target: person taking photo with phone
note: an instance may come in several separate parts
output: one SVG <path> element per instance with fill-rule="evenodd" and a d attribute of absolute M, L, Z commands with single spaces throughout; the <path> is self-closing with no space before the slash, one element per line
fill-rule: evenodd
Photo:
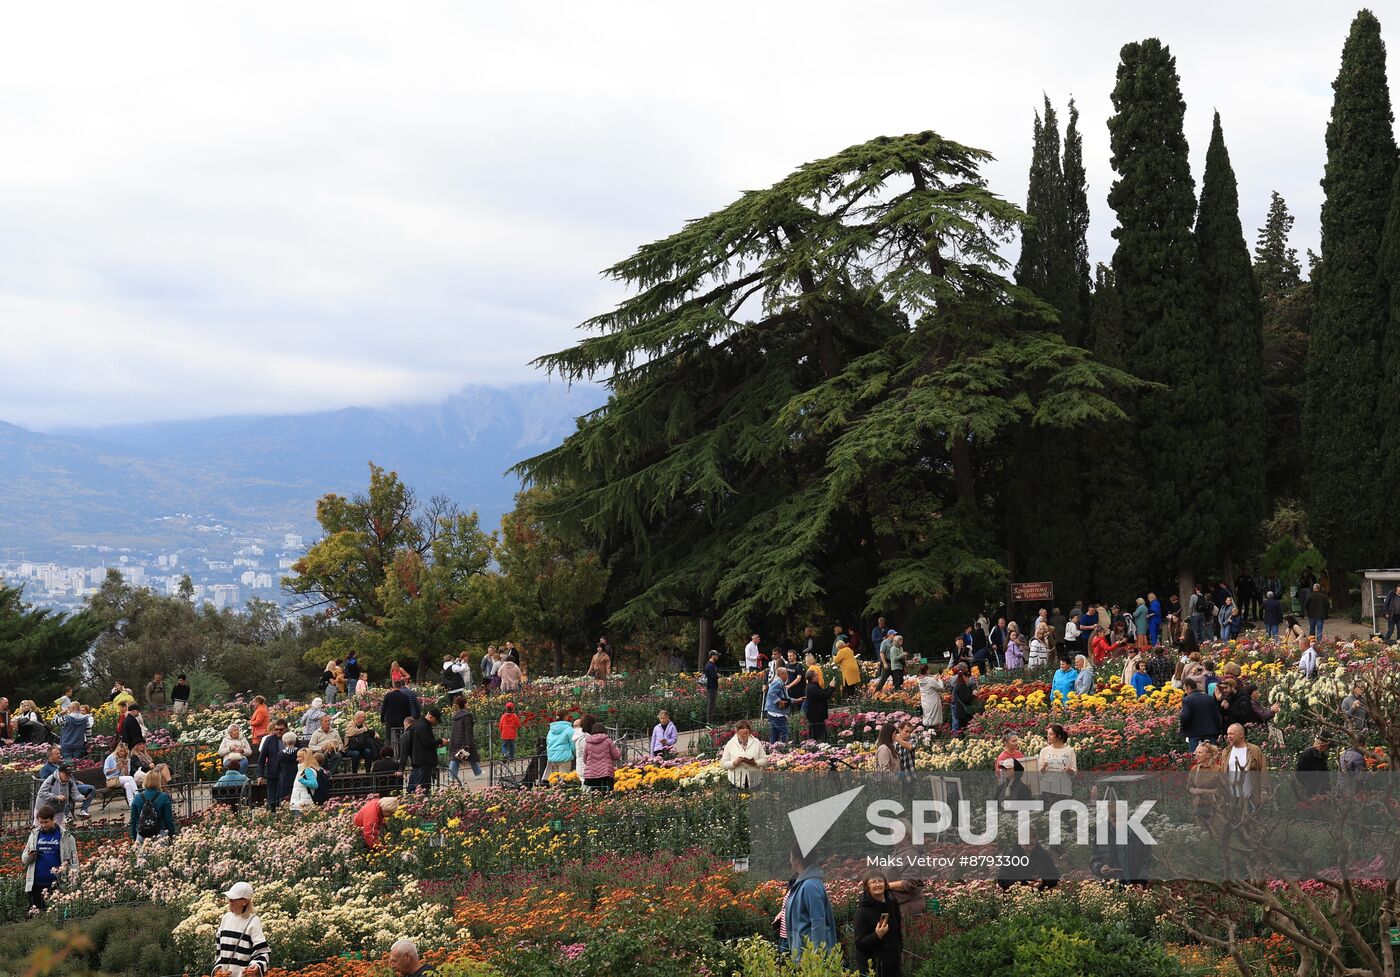
<path fill-rule="evenodd" d="M 870 974 L 876 977 L 901 977 L 902 931 L 900 908 L 884 873 L 870 871 L 864 878 L 853 921 L 855 970 L 862 975 Z"/>

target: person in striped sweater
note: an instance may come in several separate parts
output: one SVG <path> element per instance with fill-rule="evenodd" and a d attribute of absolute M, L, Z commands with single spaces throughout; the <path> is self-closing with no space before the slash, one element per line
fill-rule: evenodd
<path fill-rule="evenodd" d="M 216 961 L 213 971 L 214 977 L 264 977 L 269 967 L 270 954 L 259 917 L 252 913 L 253 887 L 245 882 L 238 882 L 224 894 L 229 901 L 229 911 L 223 915 L 218 929 L 216 945 Z"/>

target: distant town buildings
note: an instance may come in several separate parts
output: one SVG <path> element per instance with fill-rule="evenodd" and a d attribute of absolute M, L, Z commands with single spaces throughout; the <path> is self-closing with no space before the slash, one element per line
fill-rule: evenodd
<path fill-rule="evenodd" d="M 11 586 L 23 586 L 24 600 L 36 606 L 74 611 L 102 585 L 110 569 L 116 569 L 130 587 L 145 587 L 167 595 L 177 595 L 186 574 L 192 579 L 194 603 L 209 603 L 216 609 L 238 609 L 253 598 L 283 603 L 281 581 L 307 550 L 302 534 L 283 533 L 280 547 L 261 538 L 238 533 L 224 526 L 200 526 L 195 528 L 212 536 L 208 544 L 172 553 L 167 546 L 151 553 L 93 544 L 72 546 L 65 557 L 53 552 L 41 554 L 45 559 L 0 559 L 0 581 Z"/>

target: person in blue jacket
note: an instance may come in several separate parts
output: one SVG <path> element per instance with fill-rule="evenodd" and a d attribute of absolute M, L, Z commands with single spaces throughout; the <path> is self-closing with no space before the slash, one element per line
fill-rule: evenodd
<path fill-rule="evenodd" d="M 1146 670 L 1146 662 L 1140 659 L 1136 662 L 1136 670 L 1131 677 L 1131 684 L 1138 696 L 1145 694 L 1147 688 L 1153 684 L 1152 680 Z"/>
<path fill-rule="evenodd" d="M 797 875 L 790 885 L 783 906 L 784 937 L 782 946 L 789 951 L 795 960 L 800 960 L 806 949 L 828 949 L 839 945 L 832 906 L 823 879 L 823 874 L 814 852 L 803 854 L 795 843 L 791 851 L 791 865 Z"/>
<path fill-rule="evenodd" d="M 548 773 L 567 773 L 574 767 L 575 755 L 573 743 L 574 727 L 572 721 L 562 712 L 549 727 L 546 742 L 546 753 L 548 764 Z"/>
<path fill-rule="evenodd" d="M 1078 671 L 1073 668 L 1068 658 L 1060 658 L 1059 667 L 1052 677 L 1052 704 L 1067 705 L 1068 696 L 1075 691 L 1075 684 L 1078 677 Z"/>
<path fill-rule="evenodd" d="M 1161 604 L 1155 593 L 1148 593 L 1148 604 L 1149 612 L 1148 616 L 1149 642 L 1149 647 L 1156 647 L 1159 643 L 1159 639 L 1162 622 L 1162 611 Z"/>

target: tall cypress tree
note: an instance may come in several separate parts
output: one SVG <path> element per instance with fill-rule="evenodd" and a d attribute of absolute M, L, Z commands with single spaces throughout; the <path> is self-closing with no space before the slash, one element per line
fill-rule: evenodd
<path fill-rule="evenodd" d="M 1140 427 L 1134 418 L 1099 424 L 1089 442 L 1100 447 L 1095 453 L 1086 454 L 1092 473 L 1093 488 L 1086 507 L 1088 527 L 1080 553 L 1092 572 L 1092 588 L 1086 593 L 1096 598 L 1125 600 L 1143 588 L 1144 567 L 1149 566 L 1144 551 L 1151 539 L 1152 517 L 1139 494 L 1143 489 L 1141 438 Z M 1123 307 L 1111 268 L 1100 262 L 1095 269 L 1091 324 L 1094 358 L 1105 364 L 1125 369 Z"/>
<path fill-rule="evenodd" d="M 1374 421 L 1382 429 L 1392 429 L 1395 411 L 1400 403 L 1400 169 L 1397 169 L 1381 251 L 1381 272 L 1389 293 L 1389 317 L 1380 342 L 1381 381 L 1378 402 L 1379 414 Z M 1382 485 L 1393 486 L 1400 477 L 1400 448 L 1393 437 L 1382 436 L 1377 443 L 1377 469 L 1383 473 Z M 1382 512 L 1379 525 L 1386 527 L 1380 538 L 1383 548 L 1375 561 L 1391 567 L 1400 562 L 1400 525 Z"/>
<path fill-rule="evenodd" d="M 1055 110 L 1046 96 L 1041 114 L 1035 116 L 1026 210 L 1029 219 L 1016 269 L 1016 282 L 1053 307 L 1059 320 L 1055 329 L 1069 344 L 1082 345 L 1085 340 L 1084 304 L 1077 266 L 1087 249 L 1083 235 L 1087 228 L 1087 203 L 1083 196 L 1082 147 L 1072 121 L 1078 117 L 1073 107 L 1062 160 L 1060 134 Z M 1082 554 L 1085 490 L 1081 473 L 1083 454 L 1078 448 L 1085 433 L 1072 430 L 1049 432 L 1027 426 L 1014 441 L 1014 462 L 1006 480 L 1007 527 L 1018 570 L 1028 579 L 1054 581 L 1060 596 L 1082 594 L 1090 581 L 1090 569 Z M 1073 166 L 1074 187 L 1067 178 Z"/>
<path fill-rule="evenodd" d="M 1196 206 L 1183 123 L 1185 110 L 1173 55 L 1159 40 L 1152 38 L 1122 47 L 1113 97 L 1115 113 L 1108 122 L 1113 166 L 1119 176 L 1110 189 L 1109 202 L 1119 217 L 1112 268 L 1123 309 L 1124 350 L 1130 371 L 1159 385 L 1143 392 L 1135 404 L 1136 437 L 1130 447 L 1133 472 L 1126 487 L 1147 510 L 1148 538 L 1123 540 L 1124 546 L 1141 552 L 1139 572 L 1143 584 L 1153 571 L 1176 569 L 1183 590 L 1193 582 L 1193 570 L 1216 556 L 1223 529 L 1222 511 L 1231 501 L 1218 493 L 1217 479 L 1227 462 L 1227 432 L 1217 384 L 1216 354 L 1200 301 L 1200 278 L 1192 227 Z"/>
<path fill-rule="evenodd" d="M 1334 103 L 1326 134 L 1327 160 L 1322 185 L 1325 193 L 1321 216 L 1322 274 L 1310 333 L 1303 429 L 1306 463 L 1306 496 L 1310 534 L 1334 572 L 1374 565 L 1385 548 L 1379 528 L 1386 519 L 1384 495 L 1367 475 L 1377 470 L 1382 427 L 1377 423 L 1377 382 L 1381 375 L 1381 345 L 1387 322 L 1388 300 L 1378 261 L 1396 167 L 1396 144 L 1379 21 L 1369 10 L 1361 10 L 1353 20 L 1334 87 Z"/>
<path fill-rule="evenodd" d="M 1274 191 L 1264 226 L 1259 229 L 1255 251 L 1254 272 L 1260 291 L 1263 316 L 1263 369 L 1261 385 L 1270 449 L 1265 456 L 1266 497 L 1271 500 L 1301 500 L 1303 479 L 1299 459 L 1305 457 L 1300 430 L 1304 392 L 1299 380 L 1304 374 L 1316 282 L 1303 281 L 1296 250 L 1288 245 L 1294 220 L 1283 197 Z"/>
<path fill-rule="evenodd" d="M 1070 246 L 1073 253 L 1072 271 L 1078 290 L 1078 317 L 1082 326 L 1079 332 L 1081 345 L 1090 346 L 1088 325 L 1091 318 L 1091 283 L 1087 241 L 1090 218 L 1087 195 L 1087 177 L 1084 166 L 1082 136 L 1078 128 L 1079 113 L 1072 97 L 1069 103 L 1069 118 L 1065 133 L 1062 168 Z"/>
<path fill-rule="evenodd" d="M 1217 353 L 1218 381 L 1224 416 L 1228 425 L 1231 462 L 1218 472 L 1217 495 L 1225 500 L 1221 545 L 1226 557 L 1247 555 L 1258 541 L 1259 526 L 1266 515 L 1265 474 L 1266 421 L 1262 396 L 1262 313 L 1258 290 L 1240 220 L 1237 186 L 1217 111 L 1207 154 L 1195 234 L 1205 309 Z"/>
<path fill-rule="evenodd" d="M 1022 251 L 1015 270 L 1016 283 L 1029 289 L 1055 309 L 1060 319 L 1058 331 L 1070 344 L 1081 344 L 1083 330 L 1080 288 L 1075 266 L 1077 256 L 1071 219 L 1069 194 L 1061 159 L 1061 141 L 1056 112 L 1046 96 L 1043 107 L 1044 115 L 1036 114 L 1033 132 L 1033 147 L 1028 186 L 1026 212 L 1030 221 L 1022 237 Z"/>
<path fill-rule="evenodd" d="M 1053 170 L 1047 163 L 1051 139 L 1058 145 L 1058 132 L 1053 123 L 1053 110 L 1047 99 L 1045 109 L 1052 122 L 1048 130 L 1039 111 L 1034 112 L 1031 162 L 1029 170 L 1026 209 L 1027 219 L 1021 230 L 1021 252 L 1015 268 L 1015 281 L 1023 286 L 1034 289 L 1036 285 L 1042 284 L 1045 277 L 1043 240 L 1054 235 L 1047 221 L 1050 200 L 1056 195 L 1061 177 L 1058 157 L 1055 153 Z"/>

